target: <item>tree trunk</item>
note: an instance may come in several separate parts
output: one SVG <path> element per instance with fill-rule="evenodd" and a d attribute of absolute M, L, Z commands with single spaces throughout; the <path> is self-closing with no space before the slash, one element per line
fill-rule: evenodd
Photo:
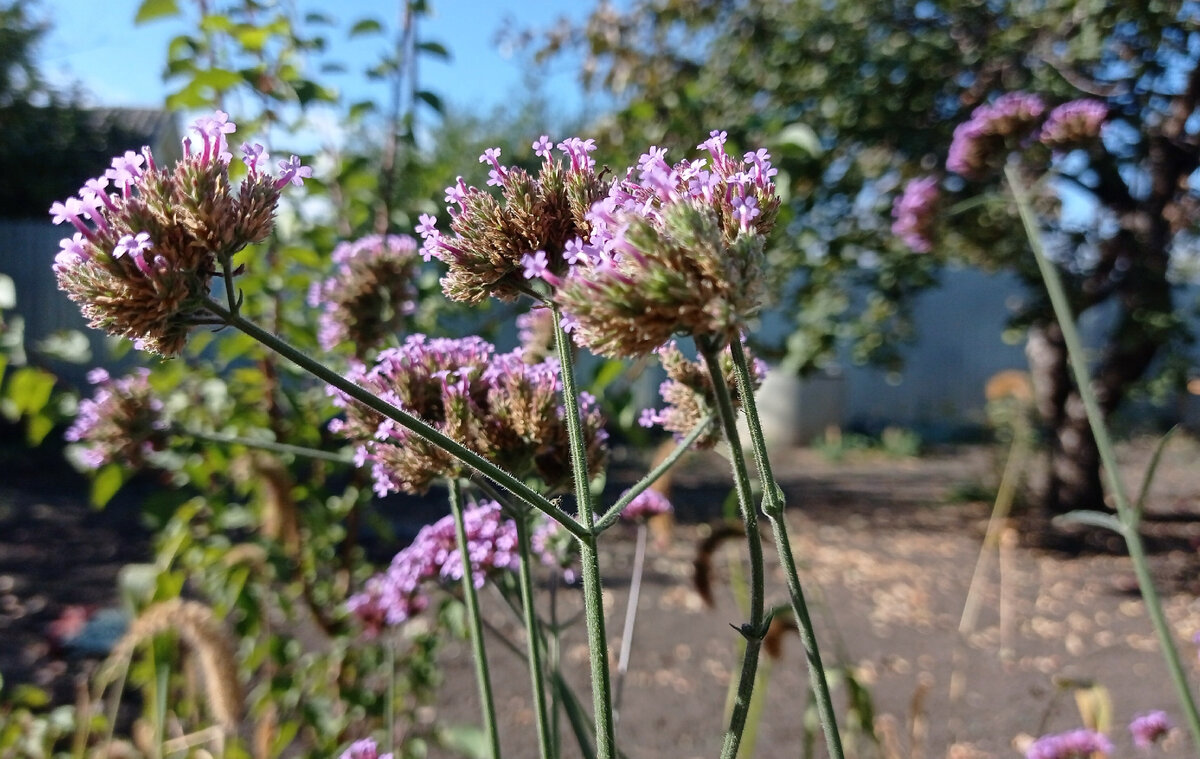
<path fill-rule="evenodd" d="M 1026 351 L 1031 371 L 1036 406 L 1046 431 L 1047 466 L 1044 481 L 1035 484 L 1034 489 L 1043 516 L 1050 518 L 1076 509 L 1103 509 L 1104 493 L 1101 479 L 1099 453 L 1087 419 L 1083 402 L 1071 379 L 1066 348 L 1059 326 L 1052 324 L 1030 327 Z"/>

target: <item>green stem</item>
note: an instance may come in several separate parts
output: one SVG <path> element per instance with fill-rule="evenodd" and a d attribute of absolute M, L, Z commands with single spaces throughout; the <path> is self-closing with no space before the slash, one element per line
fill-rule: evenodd
<path fill-rule="evenodd" d="M 534 591 L 532 579 L 532 553 L 530 547 L 529 525 L 528 514 L 516 520 L 518 530 L 519 580 L 528 652 L 528 661 L 534 700 L 538 732 L 539 755 L 544 759 L 554 756 L 545 686 L 545 679 L 541 653 L 542 637 L 539 620 L 534 605 Z"/>
<path fill-rule="evenodd" d="M 558 616 L 558 590 L 561 576 L 557 570 L 552 577 L 549 592 L 549 638 L 547 642 L 547 657 L 549 661 L 549 672 L 557 672 L 561 670 L 561 641 L 562 631 L 560 627 Z M 552 689 L 551 724 L 552 755 L 556 757 L 561 755 L 560 699 L 557 689 Z"/>
<path fill-rule="evenodd" d="M 424 422 L 401 409 L 384 401 L 268 331 L 210 300 L 205 304 L 208 309 L 222 319 L 225 324 L 241 331 L 313 375 L 376 412 L 394 421 L 420 437 L 454 456 L 515 494 L 559 523 L 573 535 L 582 540 L 590 535 L 590 526 L 586 528 L 543 496 L 500 467 Z"/>
<path fill-rule="evenodd" d="M 1200 748 L 1200 716 L 1151 575 L 1143 543 L 1137 525 L 1140 516 L 1128 501 L 1118 466 L 1114 447 L 1093 389 L 1083 347 L 1058 271 L 1045 255 L 1040 232 L 1027 192 L 1014 166 L 1006 166 L 1005 174 L 1062 332 L 1074 378 L 1083 403 L 1116 507 L 1117 515 L 1124 527 L 1122 531 L 1140 589 L 1195 746 Z"/>
<path fill-rule="evenodd" d="M 561 373 L 563 406 L 571 448 L 571 457 L 579 522 L 586 533 L 579 540 L 586 626 L 591 674 L 597 759 L 612 759 L 615 755 L 615 734 L 612 713 L 612 700 L 600 572 L 586 452 L 579 412 L 578 395 L 574 375 L 572 349 L 569 335 L 562 329 L 561 314 L 555 306 L 552 311 Z"/>
<path fill-rule="evenodd" d="M 784 516 L 784 499 L 782 491 L 773 475 L 754 395 L 754 386 L 746 356 L 739 340 L 732 340 L 731 350 L 740 394 L 763 492 L 763 510 L 771 526 L 787 585 L 792 609 L 806 654 L 810 682 L 829 755 L 833 759 L 842 759 L 844 753 L 831 695 L 814 628 L 799 578 Z"/>
<path fill-rule="evenodd" d="M 284 454 L 288 454 L 338 463 L 353 464 L 352 456 L 306 447 L 276 442 L 276 441 L 215 433 L 198 432 L 190 429 L 179 428 L 172 431 L 181 436 L 193 438 L 197 440 L 221 444 L 238 445 Z"/>
<path fill-rule="evenodd" d="M 500 759 L 499 738 L 487 656 L 483 636 L 483 628 L 471 564 L 463 513 L 463 502 L 460 483 L 456 478 L 450 478 L 448 482 L 450 507 L 454 520 L 457 546 L 462 564 L 462 588 L 471 640 L 484 729 L 487 735 L 492 759 Z"/>
<path fill-rule="evenodd" d="M 766 631 L 765 617 L 764 562 L 756 510 L 753 503 L 750 480 L 737 428 L 736 413 L 719 361 L 719 347 L 710 339 L 697 336 L 696 344 L 703 357 L 711 378 L 719 416 L 728 447 L 738 501 L 745 529 L 749 554 L 750 620 L 741 630 L 745 643 L 741 672 L 728 730 L 725 735 L 721 755 L 722 759 L 736 759 L 753 693 L 762 641 Z"/>
<path fill-rule="evenodd" d="M 699 437 L 707 431 L 713 419 L 711 412 L 703 418 L 684 439 L 680 441 L 670 454 L 621 496 L 616 503 L 605 512 L 595 523 L 594 530 L 598 534 L 607 529 L 618 520 L 622 511 L 637 497 L 668 471 L 691 447 Z"/>

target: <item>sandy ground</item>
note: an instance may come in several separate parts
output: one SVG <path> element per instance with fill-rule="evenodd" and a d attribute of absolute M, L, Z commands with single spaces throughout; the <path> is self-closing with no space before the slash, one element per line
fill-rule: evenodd
<path fill-rule="evenodd" d="M 962 448 L 905 460 L 868 452 L 833 464 L 811 450 L 789 451 L 775 460 L 789 502 L 788 523 L 829 669 L 849 671 L 868 690 L 883 748 L 851 730 L 850 753 L 856 756 L 955 757 L 1015 757 L 1028 736 L 1080 726 L 1072 684 L 1092 681 L 1111 693 L 1118 756 L 1134 756 L 1125 726 L 1135 713 L 1161 708 L 1178 718 L 1178 711 L 1128 559 L 1110 552 L 1071 556 L 1024 547 L 1015 522 L 978 583 L 979 618 L 966 637 L 957 633 L 991 506 L 954 497 L 994 481 L 998 467 L 990 448 Z M 672 530 L 652 538 L 618 729 L 619 747 L 632 759 L 644 757 L 713 757 L 719 752 L 728 684 L 737 671 L 735 626 L 745 621 L 730 587 L 738 572 L 740 539 L 731 541 L 713 557 L 715 607 L 706 607 L 692 585 L 696 547 L 712 530 L 729 489 L 720 459 L 709 453 L 683 462 L 672 493 L 680 515 Z M 68 604 L 109 603 L 117 568 L 145 556 L 147 543 L 127 512 L 92 512 L 85 506 L 79 481 L 29 470 L 0 482 L 0 668 L 7 683 L 30 680 L 68 693 L 74 664 L 53 654 L 46 642 L 46 627 Z M 1196 467 L 1200 445 L 1181 438 L 1169 447 L 1149 502 L 1148 541 L 1171 627 L 1189 668 L 1194 691 L 1200 691 L 1200 664 L 1192 639 L 1200 627 L 1200 471 Z M 786 636 L 781 659 L 769 661 L 757 755 L 804 756 L 808 677 L 798 638 Z M 528 680 L 523 663 L 498 643 L 499 634 L 521 643 L 512 616 L 496 597 L 484 593 L 484 611 L 495 629 L 490 640 L 506 758 L 536 755 Z M 475 688 L 467 645 L 453 640 L 445 646 L 446 681 L 437 704 L 421 712 L 424 721 L 442 724 L 478 722 Z M 634 528 L 620 525 L 602 553 L 609 641 L 616 661 L 634 550 Z M 562 656 L 583 700 L 588 703 L 585 635 L 580 623 L 565 633 Z M 1121 447 L 1126 476 L 1137 484 L 1153 444 L 1141 441 Z M 768 603 L 786 603 L 785 588 L 769 549 Z M 579 607 L 577 592 L 566 588 L 557 596 L 563 618 Z M 1190 755 L 1180 734 L 1163 756 Z M 956 671 L 964 684 L 961 696 L 951 699 L 950 684 Z M 847 690 L 839 685 L 836 696 L 843 711 Z"/>

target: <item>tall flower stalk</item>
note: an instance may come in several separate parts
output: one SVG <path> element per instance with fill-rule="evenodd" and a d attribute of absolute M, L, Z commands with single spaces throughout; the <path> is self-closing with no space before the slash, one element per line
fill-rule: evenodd
<path fill-rule="evenodd" d="M 456 543 L 463 566 L 461 584 L 470 635 L 483 724 L 491 759 L 500 759 L 501 753 L 489 664 L 483 637 L 483 627 L 475 581 L 475 574 L 470 566 L 470 549 L 465 521 L 461 485 L 457 479 L 452 478 L 447 481 L 450 508 L 453 518 Z"/>
<path fill-rule="evenodd" d="M 829 754 L 832 759 L 841 759 L 844 754 L 830 692 L 813 625 L 799 578 L 784 516 L 784 499 L 782 491 L 774 477 L 770 462 L 753 392 L 754 378 L 744 350 L 736 340 L 731 346 L 732 357 L 763 494 L 762 508 L 771 526 L 788 589 L 790 602 L 807 658 L 810 685 Z"/>
<path fill-rule="evenodd" d="M 1140 512 L 1129 500 L 1120 472 L 1113 444 L 1094 390 L 1082 343 L 1057 269 L 1045 254 L 1041 234 L 1029 195 L 1016 167 L 1010 165 L 1005 167 L 1004 173 L 1047 290 L 1066 345 L 1072 373 L 1084 405 L 1091 430 L 1095 438 L 1116 511 L 1116 518 L 1101 512 L 1076 512 L 1066 516 L 1117 531 L 1125 541 L 1141 594 L 1157 637 L 1160 649 L 1195 746 L 1200 747 L 1200 716 L 1150 571 L 1145 549 L 1139 532 Z"/>

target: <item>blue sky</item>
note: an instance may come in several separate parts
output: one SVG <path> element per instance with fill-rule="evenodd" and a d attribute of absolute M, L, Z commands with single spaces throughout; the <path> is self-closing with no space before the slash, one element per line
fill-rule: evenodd
<path fill-rule="evenodd" d="M 134 27 L 133 20 L 142 0 L 106 0 L 97 3 L 78 0 L 41 0 L 40 9 L 54 25 L 40 52 L 43 71 L 60 83 L 76 81 L 92 94 L 94 104 L 109 106 L 160 106 L 168 90 L 161 80 L 169 40 L 183 31 L 178 20 L 161 20 Z M 595 4 L 569 0 L 431 0 L 432 16 L 419 27 L 422 39 L 442 42 L 454 56 L 450 63 L 423 62 L 420 72 L 422 86 L 439 94 L 449 103 L 484 111 L 511 98 L 521 85 L 524 59 L 501 50 L 494 37 L 506 19 L 514 21 L 516 27 L 547 27 L 563 14 L 580 20 Z M 296 0 L 301 12 L 319 10 L 338 19 L 341 28 L 329 30 L 333 58 L 343 62 L 354 73 L 375 60 L 390 36 L 360 37 L 349 43 L 344 30 L 354 21 L 370 15 L 394 28 L 399 1 L 369 0 Z M 573 114 L 584 102 L 573 73 L 565 70 L 546 79 L 547 92 L 554 91 L 561 110 Z M 348 77 L 338 82 L 350 101 L 381 93 L 360 77 Z M 180 6 L 186 7 L 193 0 L 179 0 Z"/>

